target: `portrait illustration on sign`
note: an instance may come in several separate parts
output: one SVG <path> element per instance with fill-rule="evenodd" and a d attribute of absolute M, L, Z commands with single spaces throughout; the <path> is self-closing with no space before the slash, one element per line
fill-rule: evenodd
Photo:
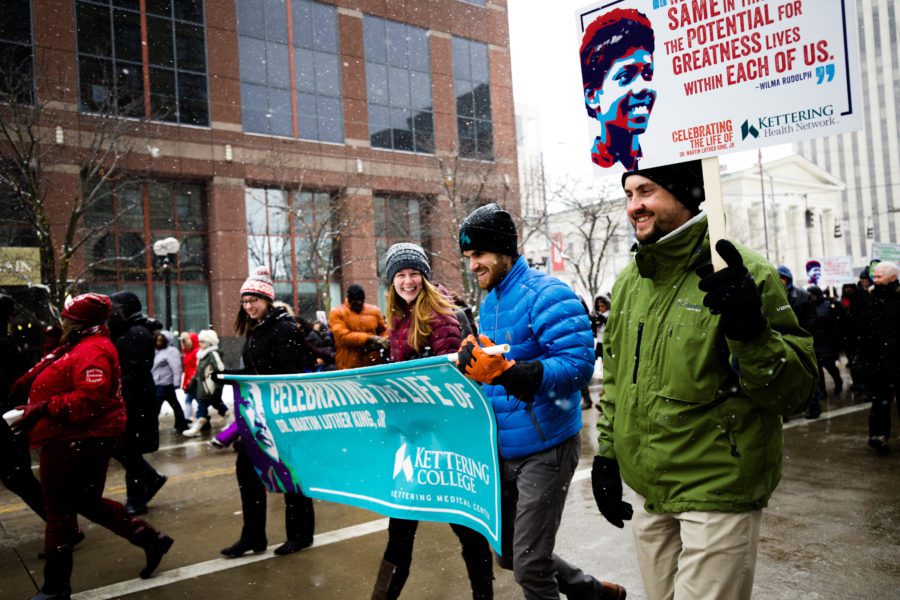
<path fill-rule="evenodd" d="M 580 51 L 580 58 L 585 106 L 589 116 L 600 123 L 600 134 L 595 138 L 591 150 L 591 162 L 603 168 L 609 168 L 619 163 L 627 170 L 637 169 L 642 153 L 639 136 L 647 130 L 652 110 L 657 98 L 657 91 L 649 87 L 653 78 L 655 41 L 654 31 L 648 18 L 636 9 L 617 8 L 599 15 L 584 31 Z"/>

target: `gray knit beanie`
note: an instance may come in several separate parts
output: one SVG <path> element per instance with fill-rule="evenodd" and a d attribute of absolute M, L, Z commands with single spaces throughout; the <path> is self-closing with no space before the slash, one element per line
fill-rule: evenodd
<path fill-rule="evenodd" d="M 413 243 L 397 243 L 390 247 L 387 252 L 385 258 L 385 271 L 388 283 L 391 283 L 397 272 L 408 268 L 420 271 L 426 279 L 430 279 L 431 275 L 431 268 L 425 252 L 421 246 Z"/>

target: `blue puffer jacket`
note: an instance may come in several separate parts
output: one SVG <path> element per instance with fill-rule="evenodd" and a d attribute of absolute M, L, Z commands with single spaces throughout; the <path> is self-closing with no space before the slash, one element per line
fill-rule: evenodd
<path fill-rule="evenodd" d="M 507 357 L 518 362 L 540 360 L 543 364 L 543 379 L 532 406 L 508 395 L 502 386 L 484 385 L 484 392 L 492 402 L 498 425 L 501 458 L 510 459 L 531 455 L 556 446 L 579 432 L 582 426 L 580 390 L 586 386 L 593 373 L 595 354 L 588 315 L 574 292 L 565 283 L 528 267 L 524 259 L 520 256 L 507 275 L 485 298 L 480 307 L 480 331 L 497 344 L 507 343 L 512 347 Z"/>

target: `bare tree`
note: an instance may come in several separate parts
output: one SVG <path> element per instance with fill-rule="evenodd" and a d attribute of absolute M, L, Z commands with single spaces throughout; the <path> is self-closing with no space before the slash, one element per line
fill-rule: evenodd
<path fill-rule="evenodd" d="M 600 287 L 606 276 L 613 275 L 609 259 L 615 248 L 628 239 L 629 233 L 623 221 L 624 213 L 620 189 L 612 183 L 588 184 L 582 181 L 566 180 L 554 183 L 548 191 L 550 202 L 562 209 L 550 218 L 565 240 L 555 239 L 548 227 L 543 230 L 549 243 L 556 245 L 555 249 L 572 269 L 578 283 L 592 298 L 601 293 Z"/>
<path fill-rule="evenodd" d="M 331 308 L 331 286 L 343 268 L 362 258 L 345 256 L 341 251 L 341 242 L 359 228 L 362 217 L 355 211 L 347 211 L 343 205 L 349 185 L 350 171 L 344 172 L 343 179 L 337 187 L 321 186 L 311 187 L 306 184 L 307 169 L 299 161 L 303 159 L 272 150 L 259 164 L 270 172 L 274 190 L 279 191 L 279 196 L 266 202 L 270 227 L 277 221 L 283 235 L 292 232 L 293 241 L 285 239 L 282 246 L 275 248 L 271 247 L 272 237 L 247 236 L 249 257 L 254 264 L 267 265 L 273 274 L 279 274 L 288 279 L 313 282 L 315 286 L 316 305 L 328 313 Z M 296 258 L 296 270 L 291 259 L 292 248 Z M 253 215 L 248 215 L 248 219 L 253 220 Z"/>
<path fill-rule="evenodd" d="M 498 158 L 492 161 L 474 160 L 463 158 L 456 153 L 450 154 L 436 154 L 435 159 L 440 181 L 438 192 L 440 197 L 446 198 L 447 206 L 432 207 L 443 212 L 439 218 L 433 215 L 431 222 L 432 227 L 449 230 L 455 236 L 466 216 L 476 208 L 490 202 L 496 202 L 505 208 L 517 208 L 508 206 L 513 197 L 512 188 L 513 182 L 497 173 Z M 439 252 L 434 252 L 435 259 L 450 263 L 458 270 L 462 284 L 462 296 L 468 305 L 478 308 L 483 292 L 474 282 L 468 267 L 468 260 L 457 252 L 451 252 L 449 256 Z M 518 210 L 510 210 L 515 218 L 520 220 Z M 520 245 L 525 242 L 520 226 Z"/>
<path fill-rule="evenodd" d="M 13 68 L 0 71 L 0 182 L 5 198 L 34 231 L 33 237 L 40 252 L 41 281 L 47 286 L 51 303 L 61 307 L 64 298 L 79 287 L 81 274 L 94 265 L 88 259 L 83 269 L 76 273 L 78 253 L 111 227 L 132 206 L 120 206 L 117 212 L 86 225 L 85 214 L 109 201 L 115 181 L 123 175 L 121 165 L 126 156 L 133 151 L 146 126 L 144 120 L 133 118 L 135 108 L 111 95 L 103 99 L 96 113 L 81 116 L 63 108 L 66 86 L 51 84 L 51 77 L 34 83 L 30 69 Z M 61 172 L 78 172 L 82 185 L 65 187 L 54 181 L 54 175 Z M 60 122 L 74 124 L 64 132 Z M 52 191 L 56 197 L 53 201 L 48 200 Z M 117 260 L 108 256 L 100 260 Z"/>

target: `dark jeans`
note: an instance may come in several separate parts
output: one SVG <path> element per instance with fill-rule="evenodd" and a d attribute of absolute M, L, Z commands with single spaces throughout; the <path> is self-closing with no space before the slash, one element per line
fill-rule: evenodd
<path fill-rule="evenodd" d="M 243 515 L 243 526 L 240 538 L 249 544 L 266 543 L 266 499 L 267 491 L 255 470 L 249 457 L 238 441 L 237 446 L 236 474 L 240 493 Z M 300 493 L 285 493 L 285 527 L 287 539 L 304 543 L 312 541 L 315 526 L 313 500 Z"/>
<path fill-rule="evenodd" d="M 530 456 L 501 461 L 502 542 L 503 556 L 496 559 L 501 568 L 513 570 L 527 600 L 558 599 L 561 592 L 570 599 L 599 597 L 599 582 L 553 552 L 568 489 L 578 462 L 581 443 L 580 435 L 576 435 L 555 447 Z"/>
<path fill-rule="evenodd" d="M 157 411 L 161 410 L 163 403 L 166 402 L 171 406 L 175 417 L 175 429 L 182 431 L 188 428 L 188 424 L 181 405 L 178 401 L 174 385 L 156 385 L 156 392 L 158 406 Z"/>
<path fill-rule="evenodd" d="M 82 440 L 57 442 L 45 445 L 41 450 L 40 457 L 41 482 L 47 518 L 45 538 L 45 551 L 49 553 L 58 550 L 70 551 L 78 533 L 77 514 L 81 514 L 89 519 L 136 544 L 154 538 L 157 533 L 151 526 L 142 520 L 128 517 L 125 507 L 118 502 L 102 497 L 110 457 L 120 444 L 119 438 L 91 438 Z"/>
<path fill-rule="evenodd" d="M 896 403 L 900 415 L 900 379 L 893 381 L 886 379 L 887 374 L 883 373 L 877 378 L 872 378 L 867 383 L 867 391 L 872 402 L 869 420 L 869 436 L 884 436 L 890 439 L 891 429 L 891 405 Z"/>
<path fill-rule="evenodd" d="M 227 405 L 225 405 L 222 399 L 222 389 L 220 386 L 209 398 L 202 400 L 198 398 L 197 400 L 198 406 L 196 413 L 196 418 L 208 418 L 210 405 L 211 406 L 216 409 L 220 414 L 224 415 L 227 411 Z"/>
<path fill-rule="evenodd" d="M 0 481 L 8 489 L 17 495 L 39 516 L 44 520 L 45 514 L 42 493 L 40 483 L 32 471 L 31 457 L 28 438 L 27 434 L 15 435 L 4 420 L 0 420 Z"/>
<path fill-rule="evenodd" d="M 492 584 L 492 562 L 490 546 L 482 535 L 467 527 L 456 524 L 450 524 L 451 528 L 459 539 L 462 547 L 462 554 L 472 586 L 474 598 L 492 598 L 490 591 Z M 394 565 L 396 569 L 392 587 L 398 594 L 409 574 L 415 537 L 419 521 L 391 518 L 389 522 L 388 535 L 388 542 L 383 558 Z"/>

